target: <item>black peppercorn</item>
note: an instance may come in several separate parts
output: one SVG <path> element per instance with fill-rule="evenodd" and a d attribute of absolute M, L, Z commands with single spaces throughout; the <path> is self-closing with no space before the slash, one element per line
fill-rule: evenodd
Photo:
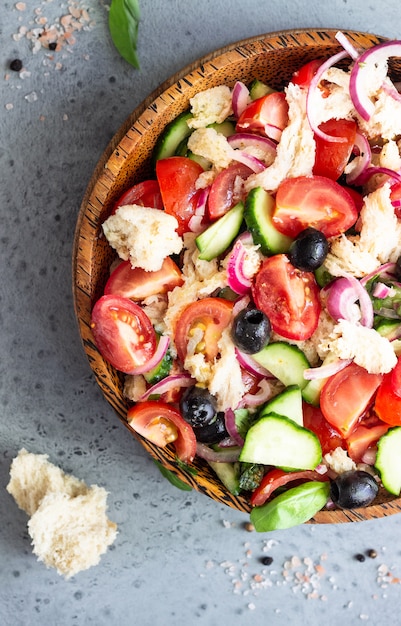
<path fill-rule="evenodd" d="M 53 51 L 56 50 L 57 46 L 57 42 L 50 42 L 48 46 L 49 50 Z"/>
<path fill-rule="evenodd" d="M 14 71 L 18 72 L 22 69 L 23 65 L 21 60 L 19 59 L 13 59 L 15 60 L 11 61 L 9 66 L 12 71 Z"/>
<path fill-rule="evenodd" d="M 261 563 L 266 566 L 268 566 L 272 564 L 273 562 L 273 558 L 270 556 L 266 556 L 261 558 Z"/>
<path fill-rule="evenodd" d="M 365 556 L 362 554 L 356 554 L 354 558 L 360 562 L 364 562 L 365 560 Z"/>
<path fill-rule="evenodd" d="M 369 558 L 375 558 L 377 557 L 377 553 L 376 550 L 372 549 L 369 549 L 366 553 Z"/>

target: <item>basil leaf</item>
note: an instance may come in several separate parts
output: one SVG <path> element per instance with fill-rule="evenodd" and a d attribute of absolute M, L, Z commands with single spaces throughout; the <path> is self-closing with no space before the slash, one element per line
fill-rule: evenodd
<path fill-rule="evenodd" d="M 109 29 L 113 43 L 122 57 L 135 68 L 139 69 L 139 62 L 136 51 L 137 47 L 138 28 L 140 17 L 139 0 L 112 0 L 109 13 Z"/>
<path fill-rule="evenodd" d="M 253 509 L 250 515 L 251 521 L 257 532 L 266 532 L 279 529 L 284 529 L 292 527 L 305 522 L 312 518 L 316 513 L 324 507 L 328 500 L 330 491 L 330 482 L 325 482 L 311 481 L 288 490 L 264 505 Z"/>
<path fill-rule="evenodd" d="M 191 491 L 193 488 L 183 481 L 177 476 L 172 472 L 166 468 L 158 461 L 154 460 L 155 463 L 159 469 L 162 475 L 174 486 L 182 490 L 187 491 Z"/>

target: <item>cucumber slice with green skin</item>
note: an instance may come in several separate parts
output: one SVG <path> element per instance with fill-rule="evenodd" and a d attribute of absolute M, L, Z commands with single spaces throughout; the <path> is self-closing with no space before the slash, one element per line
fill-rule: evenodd
<path fill-rule="evenodd" d="M 375 329 L 380 335 L 386 338 L 390 341 L 394 340 L 399 338 L 401 324 L 401 320 L 395 320 L 383 319 L 376 325 Z"/>
<path fill-rule="evenodd" d="M 234 134 L 235 132 L 235 124 L 228 120 L 223 121 L 225 122 L 217 123 L 213 123 L 208 126 L 208 128 L 212 128 L 217 132 L 222 134 L 226 137 L 228 137 Z"/>
<path fill-rule="evenodd" d="M 382 483 L 385 489 L 392 494 L 398 496 L 401 492 L 401 427 L 397 426 L 389 429 L 386 434 L 379 439 L 377 446 L 377 451 L 375 467 L 379 472 Z"/>
<path fill-rule="evenodd" d="M 320 442 L 316 434 L 286 417 L 272 413 L 268 416 L 260 418 L 248 431 L 239 459 L 241 462 L 256 463 L 296 470 L 313 470 L 322 460 L 322 450 Z"/>
<path fill-rule="evenodd" d="M 228 490 L 231 494 L 236 495 L 240 495 L 239 474 L 239 467 L 237 463 L 215 462 L 208 461 L 208 463 L 223 484 Z"/>
<path fill-rule="evenodd" d="M 217 220 L 196 238 L 195 242 L 200 252 L 198 259 L 210 261 L 224 252 L 229 246 L 238 234 L 243 220 L 244 206 L 242 202 L 240 202 L 227 212 L 227 213 Z"/>
<path fill-rule="evenodd" d="M 158 382 L 164 378 L 169 374 L 172 367 L 173 359 L 171 353 L 168 349 L 162 360 L 151 370 L 143 374 L 145 379 L 148 383 L 152 385 Z"/>
<path fill-rule="evenodd" d="M 251 100 L 255 100 L 268 94 L 273 93 L 276 91 L 271 87 L 258 79 L 254 79 L 251 84 L 249 88 L 249 92 Z"/>
<path fill-rule="evenodd" d="M 275 206 L 275 202 L 272 196 L 260 186 L 251 190 L 247 196 L 244 217 L 249 231 L 251 232 L 253 240 L 256 245 L 260 245 L 261 252 L 266 256 L 275 254 L 288 252 L 293 239 L 282 234 L 276 229 L 273 223 L 272 218 Z"/>
<path fill-rule="evenodd" d="M 320 406 L 320 397 L 321 391 L 324 385 L 328 378 L 318 378 L 320 379 L 308 380 L 306 385 L 302 390 L 302 396 L 305 401 L 306 402 L 314 406 Z M 338 360 L 338 357 L 329 354 L 323 361 L 322 365 L 328 365 Z"/>
<path fill-rule="evenodd" d="M 167 125 L 156 144 L 153 155 L 154 161 L 155 161 L 175 155 L 178 148 L 185 138 L 186 138 L 194 131 L 188 125 L 187 121 L 193 117 L 189 111 L 185 111 L 179 115 L 171 122 Z"/>
<path fill-rule="evenodd" d="M 255 360 L 269 371 L 287 387 L 294 385 L 298 386 L 301 390 L 306 386 L 307 382 L 304 377 L 304 370 L 310 367 L 308 360 L 303 352 L 297 346 L 289 344 L 283 341 L 278 341 L 269 344 L 259 352 L 252 355 Z"/>
<path fill-rule="evenodd" d="M 294 385 L 287 388 L 267 402 L 260 410 L 259 417 L 265 417 L 272 413 L 274 413 L 286 417 L 290 419 L 302 427 L 303 424 L 302 394 L 300 388 Z"/>

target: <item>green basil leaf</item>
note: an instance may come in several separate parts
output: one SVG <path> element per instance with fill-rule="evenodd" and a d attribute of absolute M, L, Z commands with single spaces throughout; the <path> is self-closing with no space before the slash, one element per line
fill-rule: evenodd
<path fill-rule="evenodd" d="M 129 63 L 139 70 L 139 63 L 136 51 L 137 47 L 138 29 L 140 17 L 139 0 L 112 0 L 109 13 L 109 30 L 114 44 L 121 56 Z"/>
<path fill-rule="evenodd" d="M 162 475 L 174 486 L 182 490 L 187 491 L 191 491 L 192 487 L 183 481 L 177 476 L 172 472 L 166 468 L 158 461 L 154 460 L 155 463 L 159 469 Z"/>
<path fill-rule="evenodd" d="M 330 491 L 330 482 L 325 482 L 311 481 L 290 489 L 276 497 L 271 501 L 259 507 L 255 507 L 251 512 L 250 517 L 256 531 L 261 532 L 266 532 L 279 529 L 286 529 L 303 523 L 309 520 L 320 510 L 324 507 L 328 500 Z"/>

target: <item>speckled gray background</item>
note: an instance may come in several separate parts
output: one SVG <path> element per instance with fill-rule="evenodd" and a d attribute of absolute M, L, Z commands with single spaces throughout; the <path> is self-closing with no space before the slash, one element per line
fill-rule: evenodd
<path fill-rule="evenodd" d="M 399 0 L 376 2 L 334 0 L 317 3 L 275 0 L 141 0 L 142 16 L 139 39 L 140 71 L 136 71 L 119 58 L 108 37 L 106 3 L 94 0 L 79 3 L 90 9 L 91 27 L 76 34 L 76 42 L 49 59 L 43 49 L 34 55 L 25 36 L 18 41 L 13 37 L 21 26 L 28 26 L 38 8 L 52 21 L 64 14 L 67 0 L 25 0 L 25 11 L 18 11 L 13 2 L 2 2 L 0 20 L 1 62 L 0 116 L 1 258 L 0 303 L 1 329 L 0 368 L 0 624 L 5 626 L 132 625 L 137 626 L 283 624 L 399 624 L 401 565 L 401 516 L 353 525 L 305 527 L 263 535 L 245 531 L 246 516 L 197 494 L 179 491 L 164 480 L 136 440 L 131 439 L 101 395 L 82 350 L 73 313 L 71 290 L 71 251 L 77 212 L 90 175 L 107 143 L 131 111 L 164 80 L 194 59 L 229 43 L 266 32 L 295 27 L 329 27 L 373 32 L 392 38 L 401 37 Z M 109 491 L 109 515 L 120 526 L 117 540 L 98 566 L 66 581 L 35 560 L 26 529 L 27 518 L 5 490 L 11 460 L 22 446 L 35 453 L 48 453 L 50 460 L 89 483 L 99 483 Z M 21 75 L 7 71 L 11 58 L 21 57 L 26 71 Z M 375 547 L 379 556 L 359 563 L 353 556 Z M 259 558 L 271 555 L 273 564 L 263 567 Z"/>

